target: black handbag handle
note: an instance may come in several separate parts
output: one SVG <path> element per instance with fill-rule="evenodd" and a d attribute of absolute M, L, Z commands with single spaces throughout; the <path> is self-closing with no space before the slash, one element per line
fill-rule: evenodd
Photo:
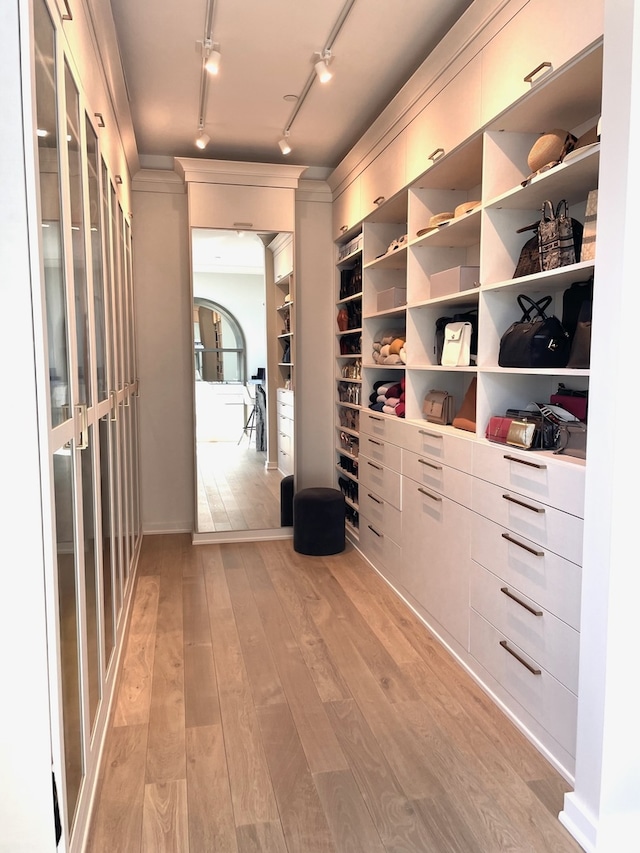
<path fill-rule="evenodd" d="M 555 219 L 564 218 L 568 218 L 568 205 L 566 199 L 561 199 L 558 203 L 556 207 L 555 214 Z"/>
<path fill-rule="evenodd" d="M 536 302 L 525 294 L 517 295 L 517 300 L 520 307 L 523 312 L 521 322 L 531 322 L 532 312 L 534 312 L 543 320 L 548 319 L 545 311 L 552 301 L 552 296 L 548 295 L 542 298 Z"/>

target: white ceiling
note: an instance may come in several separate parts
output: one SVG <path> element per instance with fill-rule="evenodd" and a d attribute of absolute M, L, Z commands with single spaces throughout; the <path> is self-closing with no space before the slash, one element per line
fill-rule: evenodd
<path fill-rule="evenodd" d="M 355 0 L 332 47 L 331 68 L 335 77 L 325 86 L 315 80 L 290 130 L 292 153 L 285 158 L 277 145 L 296 105 L 283 99 L 287 95 L 300 95 L 313 70 L 314 53 L 325 47 L 345 5 L 345 0 L 213 0 L 212 42 L 219 43 L 222 60 L 219 76 L 210 78 L 206 108 L 206 131 L 212 140 L 203 153 L 193 145 L 198 128 L 202 52 L 198 43 L 205 39 L 207 0 L 110 0 L 116 27 L 128 89 L 138 151 L 143 165 L 153 165 L 155 155 L 292 163 L 333 169 L 473 0 Z"/>

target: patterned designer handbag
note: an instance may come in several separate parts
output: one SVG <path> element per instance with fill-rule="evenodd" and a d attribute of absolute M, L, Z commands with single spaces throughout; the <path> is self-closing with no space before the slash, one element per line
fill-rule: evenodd
<path fill-rule="evenodd" d="M 552 202 L 547 199 L 543 204 L 543 215 L 538 226 L 538 240 L 541 270 L 545 271 L 576 263 L 580 258 L 583 228 L 579 222 L 569 217 L 567 201 L 563 199 L 558 204 L 554 212 Z"/>

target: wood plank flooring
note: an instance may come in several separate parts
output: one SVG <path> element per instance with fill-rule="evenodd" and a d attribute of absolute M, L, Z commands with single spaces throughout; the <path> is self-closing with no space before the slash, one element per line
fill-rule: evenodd
<path fill-rule="evenodd" d="M 352 548 L 339 555 L 321 558 L 297 555 L 288 541 L 191 546 L 188 535 L 148 536 L 143 542 L 132 612 L 112 723 L 108 732 L 87 853 L 366 853 L 576 853 L 580 848 L 557 820 L 567 784 L 493 704 Z"/>
<path fill-rule="evenodd" d="M 235 442 L 197 442 L 198 533 L 272 529 L 280 527 L 280 484 L 282 476 L 279 471 L 265 469 L 266 452 L 256 451 L 255 444 L 244 437 L 239 445 Z"/>

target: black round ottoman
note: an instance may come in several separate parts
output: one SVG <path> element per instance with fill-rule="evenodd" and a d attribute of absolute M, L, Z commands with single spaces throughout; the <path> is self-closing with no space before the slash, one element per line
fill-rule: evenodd
<path fill-rule="evenodd" d="M 293 546 L 295 551 L 302 554 L 317 556 L 329 555 L 341 552 L 345 549 L 345 504 L 344 495 L 338 489 L 319 487 L 304 489 L 295 493 L 293 500 Z"/>

